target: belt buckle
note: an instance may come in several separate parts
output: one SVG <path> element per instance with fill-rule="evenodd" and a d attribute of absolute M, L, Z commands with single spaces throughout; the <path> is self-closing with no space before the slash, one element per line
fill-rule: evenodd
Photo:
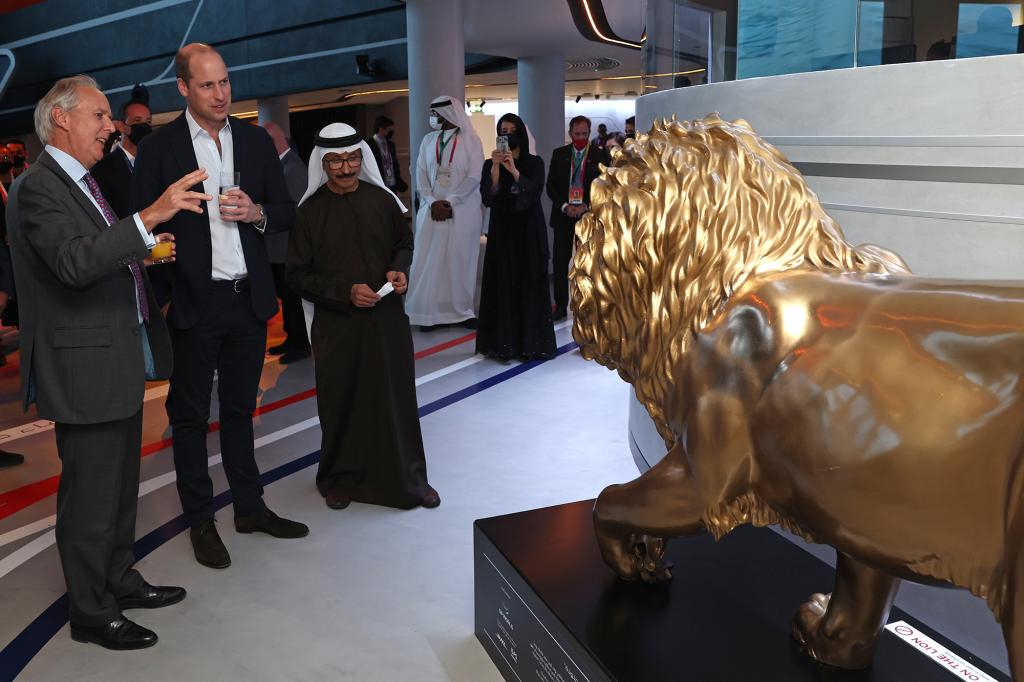
<path fill-rule="evenodd" d="M 237 279 L 239 280 L 233 280 L 233 291 L 236 293 L 241 293 L 241 291 L 240 286 L 243 280 Z"/>

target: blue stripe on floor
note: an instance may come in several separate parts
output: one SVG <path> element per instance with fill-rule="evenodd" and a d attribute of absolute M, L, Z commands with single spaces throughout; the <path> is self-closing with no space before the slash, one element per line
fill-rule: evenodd
<path fill-rule="evenodd" d="M 0 680 L 13 680 L 68 621 L 68 598 L 66 592 L 39 615 L 0 652 Z M 514 366 L 489 378 L 427 404 L 419 408 L 419 416 L 423 417 L 508 380 L 542 364 L 543 360 L 534 360 Z M 167 522 L 136 541 L 133 548 L 136 560 L 139 561 L 189 527 L 182 514 Z M 320 454 L 317 450 L 262 474 L 261 479 L 264 486 L 316 464 Z M 214 507 L 218 511 L 231 503 L 230 491 L 225 491 L 214 497 Z M 570 343 L 556 349 L 559 356 L 576 348 L 578 344 Z"/>

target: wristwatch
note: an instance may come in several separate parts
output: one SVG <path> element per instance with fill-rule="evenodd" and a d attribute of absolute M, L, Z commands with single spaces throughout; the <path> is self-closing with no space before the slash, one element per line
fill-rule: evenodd
<path fill-rule="evenodd" d="M 252 223 L 254 228 L 262 232 L 265 228 L 267 223 L 267 217 L 264 210 L 263 206 L 259 204 L 260 213 L 260 217 L 256 222 Z"/>

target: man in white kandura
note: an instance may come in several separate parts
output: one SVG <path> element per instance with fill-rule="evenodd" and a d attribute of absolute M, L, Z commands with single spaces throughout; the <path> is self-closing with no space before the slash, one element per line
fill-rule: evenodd
<path fill-rule="evenodd" d="M 483 155 L 482 145 L 473 128 L 462 101 L 452 97 L 442 96 L 432 101 L 430 112 L 431 127 L 436 131 L 427 134 L 421 143 L 416 170 L 416 186 L 420 199 L 415 231 L 415 244 L 406 309 L 411 323 L 424 328 L 461 323 L 475 329 L 474 297 L 483 220 L 479 189 Z"/>

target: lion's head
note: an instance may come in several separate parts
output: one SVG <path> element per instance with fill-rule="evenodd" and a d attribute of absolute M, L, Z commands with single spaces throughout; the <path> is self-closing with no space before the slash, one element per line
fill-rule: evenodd
<path fill-rule="evenodd" d="M 761 139 L 744 120 L 729 122 L 713 115 L 699 121 L 662 121 L 617 152 L 612 163 L 591 186 L 592 210 L 576 226 L 580 242 L 572 271 L 575 320 L 573 334 L 584 356 L 616 370 L 633 386 L 668 444 L 674 440 L 663 411 L 664 399 L 672 387 L 672 369 L 689 347 L 694 334 L 708 325 L 731 296 L 749 277 L 799 268 L 836 272 L 907 272 L 901 258 L 876 246 L 852 247 L 845 242 L 841 228 L 827 215 L 799 172 L 776 149 Z"/>

